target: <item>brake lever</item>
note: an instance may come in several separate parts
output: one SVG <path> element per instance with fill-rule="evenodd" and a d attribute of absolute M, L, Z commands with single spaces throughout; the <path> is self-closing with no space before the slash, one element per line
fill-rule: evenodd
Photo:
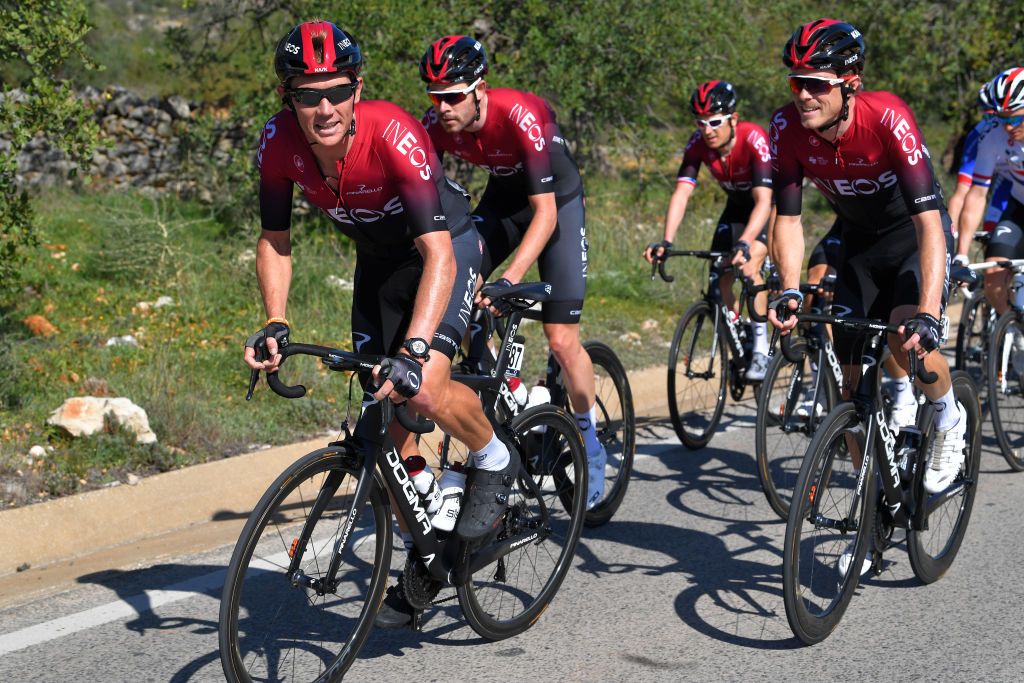
<path fill-rule="evenodd" d="M 245 400 L 250 401 L 252 397 L 260 376 L 260 371 L 257 369 L 252 369 L 250 375 L 250 379 L 248 389 Z"/>

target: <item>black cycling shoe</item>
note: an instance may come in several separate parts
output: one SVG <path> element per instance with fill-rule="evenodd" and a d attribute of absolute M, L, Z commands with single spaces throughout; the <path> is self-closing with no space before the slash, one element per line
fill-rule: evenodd
<path fill-rule="evenodd" d="M 510 455 L 509 463 L 500 471 L 489 471 L 476 468 L 467 468 L 466 488 L 461 511 L 455 531 L 460 538 L 467 541 L 473 541 L 482 538 L 494 529 L 507 506 L 509 494 L 520 468 L 520 457 L 515 447 L 505 442 Z"/>
<path fill-rule="evenodd" d="M 412 622 L 414 609 L 406 599 L 402 590 L 402 582 L 400 577 L 398 582 L 387 589 L 384 600 L 380 607 L 375 619 L 375 624 L 378 628 L 387 629 L 401 628 L 408 625 Z"/>

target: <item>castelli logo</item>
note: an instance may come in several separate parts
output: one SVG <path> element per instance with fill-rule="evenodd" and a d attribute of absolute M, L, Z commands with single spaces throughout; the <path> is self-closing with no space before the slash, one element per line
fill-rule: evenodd
<path fill-rule="evenodd" d="M 304 173 L 304 162 L 302 158 L 298 155 L 293 155 L 293 162 L 295 167 L 300 173 Z"/>

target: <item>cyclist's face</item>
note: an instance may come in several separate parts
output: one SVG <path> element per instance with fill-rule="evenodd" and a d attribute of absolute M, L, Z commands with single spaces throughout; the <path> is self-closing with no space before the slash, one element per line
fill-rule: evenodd
<path fill-rule="evenodd" d="M 997 117 L 1007 134 L 1009 139 L 1016 142 L 1024 140 L 1024 108 L 998 115 Z"/>
<path fill-rule="evenodd" d="M 817 86 L 821 83 L 821 87 L 811 87 L 814 91 L 826 90 L 813 94 L 803 87 L 792 93 L 793 101 L 800 115 L 801 124 L 804 128 L 815 129 L 827 124 L 836 119 L 842 111 L 843 99 L 840 87 L 836 86 L 830 86 L 822 81 L 812 81 L 811 86 Z M 796 69 L 793 74 L 811 78 L 837 80 L 835 72 L 809 69 Z M 859 84 L 859 76 L 849 81 L 851 86 Z"/>
<path fill-rule="evenodd" d="M 430 97 L 439 121 L 447 133 L 456 133 L 465 129 L 475 121 L 477 109 L 477 100 L 484 94 L 486 87 L 486 81 L 481 80 L 470 90 L 471 83 L 462 82 L 453 84 L 431 84 L 428 89 L 428 93 L 442 93 Z"/>
<path fill-rule="evenodd" d="M 738 121 L 738 114 L 734 113 L 730 115 L 721 113 L 695 118 L 695 124 L 707 146 L 711 149 L 718 149 L 729 142 L 733 128 Z"/>
<path fill-rule="evenodd" d="M 351 91 L 352 79 L 347 75 L 323 74 L 319 75 L 293 77 L 281 92 L 290 99 L 300 126 L 309 142 L 330 146 L 342 143 L 350 128 L 354 115 L 354 105 L 360 98 L 363 80 L 359 78 L 355 90 Z M 309 104 L 315 97 L 308 92 L 315 90 L 324 91 L 324 96 L 315 104 Z M 289 92 L 298 91 L 301 95 L 289 96 Z M 339 102 L 332 105 L 332 99 Z"/>

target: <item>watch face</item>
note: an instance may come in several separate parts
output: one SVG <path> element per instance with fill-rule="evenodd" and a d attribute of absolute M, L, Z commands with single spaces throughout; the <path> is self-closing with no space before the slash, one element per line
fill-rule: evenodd
<path fill-rule="evenodd" d="M 428 351 L 428 347 L 425 341 L 418 339 L 409 341 L 409 349 L 414 355 L 421 356 L 426 355 Z"/>

